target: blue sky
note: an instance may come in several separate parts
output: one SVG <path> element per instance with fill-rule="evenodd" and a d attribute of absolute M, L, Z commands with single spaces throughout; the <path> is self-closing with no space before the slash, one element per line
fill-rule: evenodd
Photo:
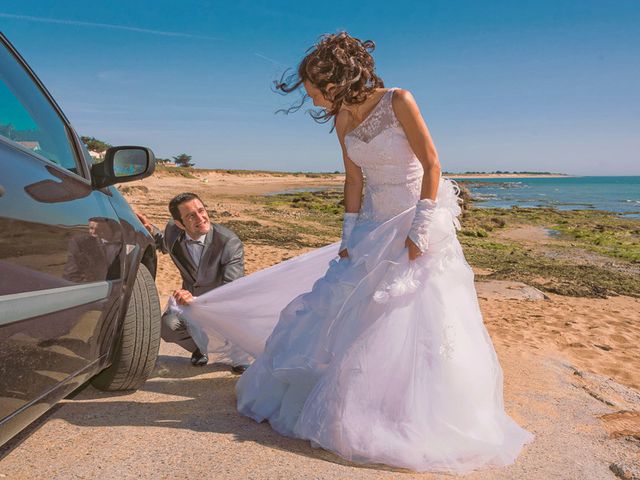
<path fill-rule="evenodd" d="M 375 40 L 377 69 L 386 84 L 412 90 L 434 137 L 445 171 L 536 170 L 588 175 L 640 175 L 640 1 L 594 1 L 562 0 L 533 2 L 429 0 L 410 2 L 304 2 L 159 0 L 139 1 L 4 0 L 0 5 L 0 27 L 40 76 L 81 135 L 95 136 L 112 144 L 138 144 L 151 147 L 160 158 L 189 153 L 199 167 L 319 171 L 343 169 L 337 141 L 327 125 L 318 125 L 303 112 L 288 116 L 273 113 L 296 99 L 271 93 L 272 81 L 288 67 L 294 68 L 304 53 L 322 33 L 346 30 L 359 38 Z"/>

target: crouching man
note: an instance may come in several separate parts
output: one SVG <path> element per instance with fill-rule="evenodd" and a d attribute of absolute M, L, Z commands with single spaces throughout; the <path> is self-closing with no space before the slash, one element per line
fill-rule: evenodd
<path fill-rule="evenodd" d="M 242 242 L 232 231 L 220 225 L 211 223 L 207 210 L 201 199 L 196 194 L 186 192 L 176 196 L 169 202 L 169 209 L 172 217 L 163 232 L 149 222 L 144 214 L 136 212 L 139 219 L 156 240 L 156 247 L 164 253 L 169 253 L 182 278 L 182 288 L 173 292 L 173 296 L 178 304 L 187 305 L 192 302 L 194 298 L 244 275 L 244 255 Z M 164 312 L 162 319 L 162 337 L 165 341 L 175 343 L 192 353 L 191 363 L 196 366 L 206 365 L 209 361 L 208 354 L 200 350 L 189 333 L 184 319 L 171 312 Z M 215 351 L 218 347 L 225 358 L 230 359 L 233 373 L 240 374 L 246 369 L 250 357 L 238 349 L 222 341 L 222 345 L 209 345 L 209 351 Z"/>

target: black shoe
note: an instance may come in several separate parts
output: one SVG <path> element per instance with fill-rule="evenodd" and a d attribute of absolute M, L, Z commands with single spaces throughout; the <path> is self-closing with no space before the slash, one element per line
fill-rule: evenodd
<path fill-rule="evenodd" d="M 198 349 L 196 349 L 193 353 L 191 357 L 191 361 L 192 365 L 197 366 L 203 366 L 207 364 L 209 359 L 206 353 L 204 354 Z"/>
<path fill-rule="evenodd" d="M 249 367 L 249 365 L 235 365 L 231 367 L 231 372 L 234 374 L 238 375 L 242 375 Z"/>

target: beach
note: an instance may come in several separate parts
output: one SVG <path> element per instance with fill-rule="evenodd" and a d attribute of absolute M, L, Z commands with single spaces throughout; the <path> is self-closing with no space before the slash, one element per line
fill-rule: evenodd
<path fill-rule="evenodd" d="M 527 479 L 640 478 L 640 261 L 637 251 L 640 220 L 623 218 L 604 212 L 563 212 L 548 208 L 483 209 L 470 207 L 465 210 L 459 237 L 475 276 L 480 306 L 503 369 L 506 410 L 517 422 L 537 436 L 512 466 L 471 473 L 465 479 Z M 382 478 L 451 478 L 431 473 L 419 474 L 382 467 L 358 466 L 310 446 L 308 442 L 281 437 L 264 424 L 258 424 L 236 413 L 234 388 L 237 378 L 224 366 L 190 367 L 189 354 L 175 345 L 162 342 L 156 367 L 149 381 L 137 392 L 112 395 L 87 387 L 59 405 L 1 451 L 0 478 L 319 478 L 377 479 Z M 184 190 L 201 195 L 214 221 L 234 229 L 245 243 L 247 275 L 339 239 L 342 208 L 340 190 L 344 177 L 338 174 L 286 174 L 163 169 L 150 178 L 118 187 L 133 207 L 144 213 L 159 227 L 169 220 L 168 199 Z M 180 286 L 180 275 L 168 256 L 159 254 L 156 283 L 164 304 L 171 291 Z"/>

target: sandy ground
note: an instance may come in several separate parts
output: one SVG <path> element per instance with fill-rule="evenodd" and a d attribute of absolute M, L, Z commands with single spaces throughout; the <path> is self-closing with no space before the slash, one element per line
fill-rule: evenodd
<path fill-rule="evenodd" d="M 189 364 L 189 354 L 175 345 L 163 343 L 153 377 L 137 392 L 111 396 L 89 387 L 55 407 L 48 416 L 10 443 L 0 464 L 0 478 L 58 479 L 83 478 L 334 479 L 448 478 L 442 475 L 413 473 L 381 467 L 364 467 L 350 464 L 329 453 L 311 448 L 308 442 L 280 437 L 266 424 L 258 424 L 236 413 L 234 388 L 237 377 L 221 364 L 195 368 Z M 640 300 L 627 297 L 592 299 L 547 295 L 518 282 L 477 282 L 478 295 L 484 318 L 504 370 L 505 407 L 512 417 L 537 436 L 512 466 L 469 474 L 468 479 L 581 479 L 640 478 Z M 215 179 L 209 175 L 209 181 L 155 177 L 142 183 L 149 190 L 144 194 L 130 193 L 130 201 L 159 221 L 166 218 L 166 200 L 180 190 L 193 190 L 210 195 L 209 205 L 241 218 L 249 214 L 247 204 L 232 195 L 250 184 L 257 194 L 322 183 L 315 179 Z M 293 252 L 274 246 L 246 245 L 249 273 L 279 262 Z M 159 258 L 158 289 L 164 296 L 179 285 L 179 277 L 168 256 Z M 506 235 L 535 242 L 535 232 L 514 231 Z"/>
<path fill-rule="evenodd" d="M 194 170 L 196 179 L 163 175 L 155 175 L 142 181 L 129 184 L 135 186 L 146 186 L 150 191 L 159 193 L 162 199 L 167 197 L 166 189 L 170 188 L 177 193 L 181 191 L 204 191 L 206 195 L 252 195 L 270 193 L 299 188 L 307 188 L 315 186 L 341 186 L 344 181 L 344 175 L 329 174 L 324 177 L 288 174 L 249 173 L 245 174 L 236 174 L 203 170 Z"/>

